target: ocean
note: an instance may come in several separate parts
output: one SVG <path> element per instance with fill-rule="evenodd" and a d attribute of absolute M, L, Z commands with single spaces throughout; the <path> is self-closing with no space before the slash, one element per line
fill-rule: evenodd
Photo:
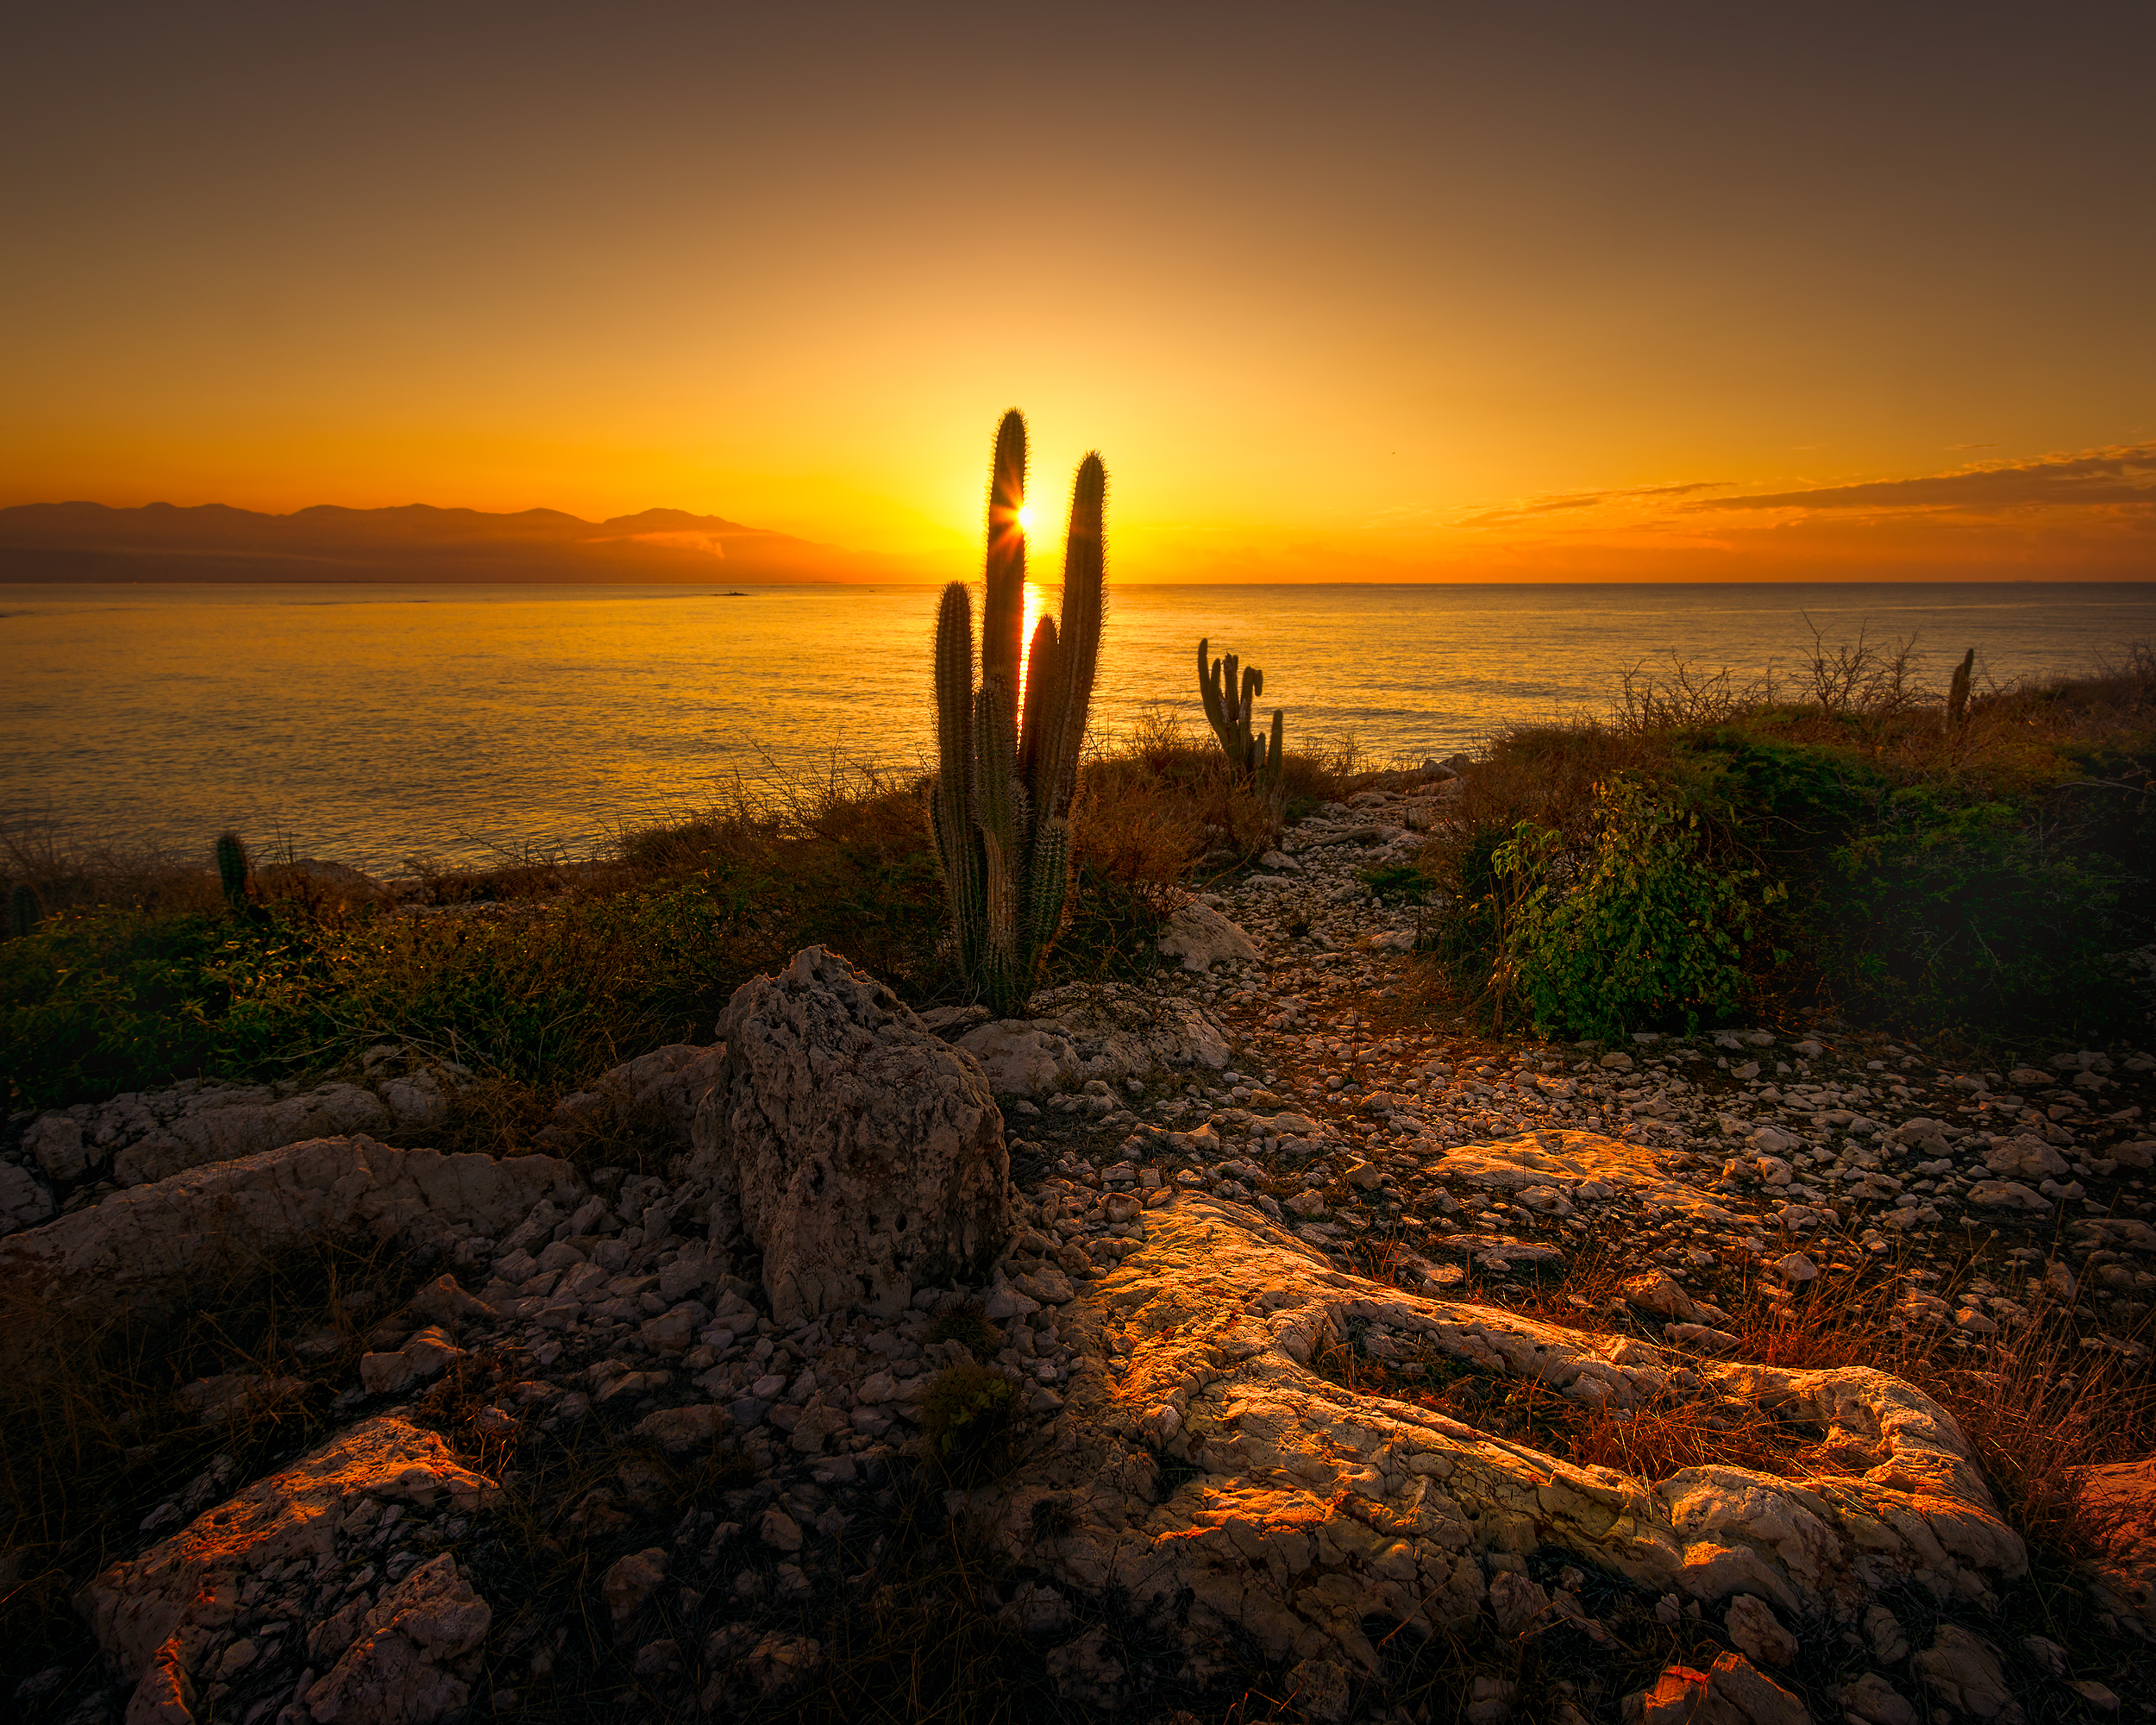
<path fill-rule="evenodd" d="M 146 586 L 0 586 L 0 635 L 11 673 L 0 693 L 0 827 L 82 845 L 154 846 L 207 856 L 216 831 L 235 825 L 261 853 L 323 856 L 394 875 L 415 855 L 467 865 L 536 854 L 591 855 L 627 829 L 707 807 L 741 780 L 807 777 L 858 764 L 908 772 L 928 765 L 933 589 L 930 587 Z M 1198 639 L 1264 668 L 1263 708 L 1284 707 L 1290 747 L 1355 745 L 1377 762 L 1471 750 L 1493 731 L 1518 722 L 1608 712 L 1626 668 L 1681 658 L 1749 676 L 1796 674 L 1818 631 L 1829 644 L 1916 639 L 1920 679 L 1941 687 L 1965 648 L 1977 648 L 1979 684 L 2077 671 L 2156 637 L 2156 585 L 1112 586 L 1093 736 L 1108 739 L 1157 707 L 1205 735 L 1194 682 Z M 1057 603 L 1050 584 L 1031 592 L 1036 609 Z"/>

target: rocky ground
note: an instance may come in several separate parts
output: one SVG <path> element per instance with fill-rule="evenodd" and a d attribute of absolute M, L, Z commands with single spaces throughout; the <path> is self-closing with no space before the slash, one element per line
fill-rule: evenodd
<path fill-rule="evenodd" d="M 1881 1288 L 1881 1357 L 1911 1346 L 2002 1379 L 2039 1337 L 2068 1359 L 2137 1367 L 2152 1274 L 2146 1051 L 2069 1051 L 2010 1072 L 1946 1070 L 1909 1047 L 1820 1023 L 1582 1046 L 1482 1036 L 1438 1003 L 1414 941 L 1426 908 L 1388 908 L 1367 884 L 1445 814 L 1436 778 L 1372 792 L 1297 825 L 1258 870 L 1177 915 L 1158 986 L 1062 990 L 1021 1023 L 910 1013 L 821 956 L 736 999 L 724 1047 L 658 1050 L 562 1106 L 542 1153 L 504 1164 L 419 1151 L 447 1073 L 381 1051 L 352 1084 L 292 1095 L 195 1089 L 21 1121 L 1 1170 L 0 1287 L 38 1296 L 9 1346 L 22 1363 L 88 1313 L 150 1312 L 261 1251 L 334 1233 L 390 1242 L 399 1273 L 324 1306 L 317 1329 L 230 1360 L 182 1392 L 199 1429 L 286 1432 L 278 1465 L 251 1471 L 227 1450 L 162 1494 L 74 1605 L 96 1642 L 16 1678 L 23 1717 L 285 1722 L 720 1714 L 903 1716 L 924 1681 L 1003 1692 L 1043 1716 L 1737 1720 L 2068 1719 L 2153 1710 L 2137 1649 L 2152 1621 L 2151 1483 L 2128 1467 L 2085 1482 L 2115 1538 L 2069 1606 L 2004 1516 L 1954 1421 L 1883 1372 L 1760 1357 L 1846 1290 Z M 636 1134 L 675 1153 L 592 1174 L 590 1146 Z M 1647 1467 L 1638 1434 L 1652 1427 L 1683 1467 Z M 41 1559 L 20 1544 L 0 1571 L 21 1586 Z"/>

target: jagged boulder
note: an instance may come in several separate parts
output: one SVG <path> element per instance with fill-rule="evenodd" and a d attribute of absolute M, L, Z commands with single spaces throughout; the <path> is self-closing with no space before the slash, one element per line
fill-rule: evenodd
<path fill-rule="evenodd" d="M 1012 1233 L 1013 1200 L 1002 1121 L 978 1062 L 931 1034 L 891 991 L 837 955 L 815 945 L 797 953 L 783 973 L 751 981 L 736 992 L 718 1026 L 727 1050 L 720 1079 L 698 1109 L 686 1175 L 691 1191 L 711 1204 L 712 1239 L 722 1242 L 738 1226 L 762 1252 L 764 1284 L 779 1321 L 854 1308 L 891 1317 L 906 1309 L 915 1287 L 983 1276 Z"/>

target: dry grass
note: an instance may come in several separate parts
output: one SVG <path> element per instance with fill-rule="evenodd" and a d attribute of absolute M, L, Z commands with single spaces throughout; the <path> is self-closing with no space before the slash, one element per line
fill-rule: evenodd
<path fill-rule="evenodd" d="M 354 1377 L 371 1331 L 405 1300 L 428 1266 L 373 1239 L 318 1241 L 190 1289 L 186 1304 L 159 1322 L 125 1322 L 79 1311 L 56 1320 L 35 1289 L 12 1288 L 0 1302 L 0 1320 L 14 1335 L 38 1337 L 34 1350 L 22 1350 L 0 1389 L 0 1544 L 14 1571 L 0 1590 L 0 1695 L 32 1671 L 88 1660 L 86 1632 L 68 1604 L 75 1590 L 108 1564 L 133 1555 L 156 1536 L 138 1531 L 143 1519 L 222 1457 L 231 1458 L 225 1484 L 185 1511 L 188 1517 L 288 1460 L 334 1429 L 329 1402 Z M 191 1382 L 226 1374 L 295 1381 L 298 1387 L 245 1406 L 237 1419 L 206 1426 L 180 1396 Z"/>

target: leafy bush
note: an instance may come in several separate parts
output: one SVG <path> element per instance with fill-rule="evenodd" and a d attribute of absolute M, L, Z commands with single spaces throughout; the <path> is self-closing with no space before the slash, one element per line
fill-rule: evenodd
<path fill-rule="evenodd" d="M 1515 888 L 1501 945 L 1502 982 L 1544 1031 L 1611 1036 L 1645 1019 L 1681 1018 L 1688 1030 L 1696 1029 L 1702 1013 L 1721 1014 L 1733 1009 L 1746 983 L 1741 957 L 1758 906 L 1777 896 L 1753 871 L 1719 865 L 1702 853 L 1699 816 L 1670 808 L 1635 783 L 1620 777 L 1595 787 L 1596 828 L 1591 854 L 1569 868 L 1557 833 L 1523 821 L 1510 842 L 1494 851 L 1491 863 Z"/>
<path fill-rule="evenodd" d="M 1832 853 L 1830 889 L 1821 894 L 1829 962 L 1852 1001 L 1875 1013 L 2000 1032 L 2039 1022 L 2057 1032 L 2103 1028 L 2128 988 L 2113 952 L 2127 938 L 2115 925 L 2121 872 L 2106 859 L 2052 854 L 2001 808 L 1933 811 L 1861 836 Z"/>

